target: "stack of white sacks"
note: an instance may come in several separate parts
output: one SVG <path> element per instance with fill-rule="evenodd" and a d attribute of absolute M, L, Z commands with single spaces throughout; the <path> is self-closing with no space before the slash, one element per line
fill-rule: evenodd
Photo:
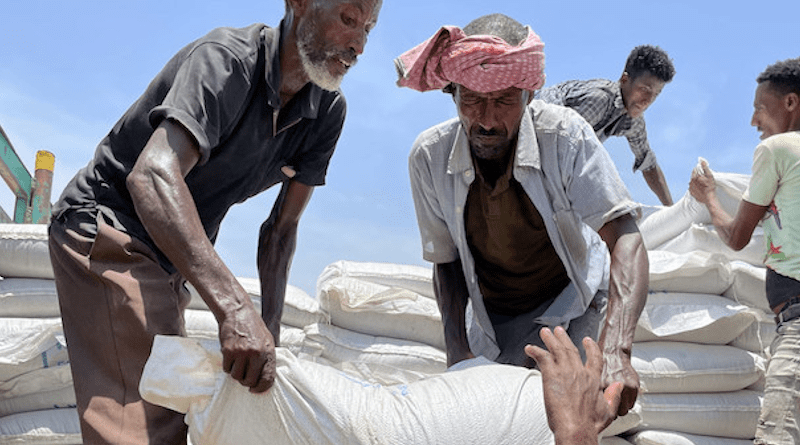
<path fill-rule="evenodd" d="M 60 311 L 49 256 L 46 225 L 0 224 L 0 444 L 82 444 L 66 345 L 60 318 Z M 281 344 L 297 354 L 303 342 L 303 327 L 327 322 L 328 318 L 320 309 L 317 301 L 299 288 L 288 286 L 282 322 Z M 192 338 L 218 340 L 218 328 L 213 315 L 191 287 L 193 298 L 185 314 L 187 333 Z M 241 282 L 260 311 L 260 291 L 257 279 L 240 278 Z"/>
<path fill-rule="evenodd" d="M 764 295 L 763 240 L 759 228 L 750 246 L 735 254 L 718 240 L 705 209 L 687 194 L 671 208 L 647 208 L 640 224 L 650 258 L 650 295 L 637 329 L 632 362 L 639 373 L 643 390 L 633 412 L 615 422 L 604 434 L 604 444 L 751 444 L 763 394 L 763 381 L 768 351 L 775 329 Z M 280 345 L 289 350 L 279 356 L 279 363 L 317 362 L 306 367 L 321 376 L 329 367 L 348 375 L 367 390 L 383 385 L 429 381 L 445 372 L 446 360 L 440 316 L 433 294 L 430 268 L 408 265 L 339 261 L 328 266 L 319 276 L 315 299 L 296 287 L 288 286 Z M 0 330 L 0 443 L 49 444 L 80 443 L 70 376 L 43 226 L 0 225 Z M 188 334 L 213 351 L 218 329 L 213 317 L 196 295 L 186 316 Z M 717 174 L 723 206 L 733 213 L 748 178 L 740 175 Z M 239 278 L 258 305 L 258 280 Z M 287 412 L 275 421 L 283 422 L 300 413 Z M 203 432 L 195 428 L 193 441 L 201 444 Z M 538 404 L 532 414 L 543 415 Z M 310 412 L 327 409 L 316 405 Z"/>

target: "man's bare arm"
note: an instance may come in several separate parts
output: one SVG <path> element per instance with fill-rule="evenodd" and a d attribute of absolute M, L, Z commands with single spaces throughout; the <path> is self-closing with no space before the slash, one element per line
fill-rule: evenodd
<path fill-rule="evenodd" d="M 664 175 L 659 165 L 656 165 L 652 168 L 647 170 L 643 170 L 642 173 L 649 187 L 656 195 L 660 201 L 664 206 L 670 206 L 674 203 Z"/>
<path fill-rule="evenodd" d="M 279 345 L 280 331 L 280 324 L 289 272 L 296 245 L 298 224 L 303 212 L 311 197 L 314 188 L 294 180 L 287 180 L 283 184 L 269 217 L 261 226 L 258 247 L 257 262 L 261 286 L 262 312 L 262 318 L 275 339 L 276 345 Z"/>
<path fill-rule="evenodd" d="M 447 352 L 447 365 L 450 366 L 463 360 L 475 357 L 470 349 L 466 331 L 465 313 L 469 294 L 460 259 L 450 263 L 435 264 L 433 280 L 434 290 L 440 310 L 444 327 L 444 334 Z"/>
<path fill-rule="evenodd" d="M 623 415 L 632 408 L 638 395 L 639 379 L 630 362 L 635 329 L 646 302 L 649 283 L 649 263 L 645 246 L 632 215 L 624 215 L 607 223 L 598 231 L 608 247 L 611 257 L 608 303 L 605 323 L 600 335 L 599 342 L 605 361 L 603 384 L 609 385 L 613 382 L 623 382 L 624 386 L 619 414 Z"/>
<path fill-rule="evenodd" d="M 144 148 L 126 181 L 138 216 L 154 242 L 178 270 L 195 288 L 214 314 L 220 326 L 220 338 L 224 370 L 241 383 L 255 392 L 263 392 L 273 384 L 275 363 L 273 339 L 257 312 L 249 296 L 220 258 L 207 236 L 184 178 L 196 164 L 200 155 L 196 141 L 186 129 L 176 122 L 165 119 L 154 132 Z"/>
<path fill-rule="evenodd" d="M 723 242 L 734 250 L 739 251 L 748 244 L 756 227 L 768 209 L 768 207 L 758 205 L 742 200 L 734 217 L 730 216 L 721 205 L 716 195 L 716 183 L 713 175 L 706 161 L 702 161 L 703 173 L 693 171 L 689 189 L 692 196 L 707 207 L 712 218 L 712 223 Z"/>

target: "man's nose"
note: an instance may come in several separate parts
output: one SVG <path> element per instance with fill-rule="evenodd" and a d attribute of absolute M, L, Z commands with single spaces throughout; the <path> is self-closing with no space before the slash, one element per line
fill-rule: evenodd
<path fill-rule="evenodd" d="M 368 38 L 367 32 L 368 31 L 364 30 L 359 32 L 357 30 L 356 34 L 351 41 L 350 48 L 355 54 L 357 56 L 363 54 Z"/>

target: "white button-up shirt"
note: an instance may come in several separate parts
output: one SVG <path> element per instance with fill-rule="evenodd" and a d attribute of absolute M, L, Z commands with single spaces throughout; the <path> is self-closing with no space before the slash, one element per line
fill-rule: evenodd
<path fill-rule="evenodd" d="M 605 223 L 625 214 L 634 214 L 640 206 L 633 202 L 619 175 L 613 162 L 589 125 L 574 110 L 534 100 L 524 112 L 520 126 L 516 153 L 513 163 L 513 174 L 542 216 L 550 239 L 572 282 L 536 322 L 550 326 L 567 326 L 569 321 L 583 314 L 598 290 L 607 289 L 610 259 L 606 245 L 597 232 Z M 475 176 L 468 140 L 459 120 L 455 118 L 423 131 L 414 143 L 409 159 L 410 179 L 425 260 L 439 265 L 461 259 L 470 298 L 467 314 L 468 336 L 473 353 L 493 359 L 499 354 L 490 320 L 484 306 L 475 271 L 473 258 L 467 243 L 463 213 L 470 185 Z"/>

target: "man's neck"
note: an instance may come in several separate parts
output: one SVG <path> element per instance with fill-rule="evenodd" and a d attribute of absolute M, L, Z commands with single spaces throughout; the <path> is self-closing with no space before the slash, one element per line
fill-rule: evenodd
<path fill-rule="evenodd" d="M 508 169 L 511 158 L 514 152 L 513 148 L 507 151 L 504 155 L 496 159 L 482 159 L 473 155 L 473 160 L 483 179 L 491 188 L 494 188 L 498 179 L 504 175 Z"/>
<path fill-rule="evenodd" d="M 298 50 L 293 27 L 285 37 L 280 52 L 280 59 L 281 77 L 280 87 L 281 107 L 285 106 L 294 95 L 302 89 L 309 81 L 308 77 L 303 66 Z"/>

